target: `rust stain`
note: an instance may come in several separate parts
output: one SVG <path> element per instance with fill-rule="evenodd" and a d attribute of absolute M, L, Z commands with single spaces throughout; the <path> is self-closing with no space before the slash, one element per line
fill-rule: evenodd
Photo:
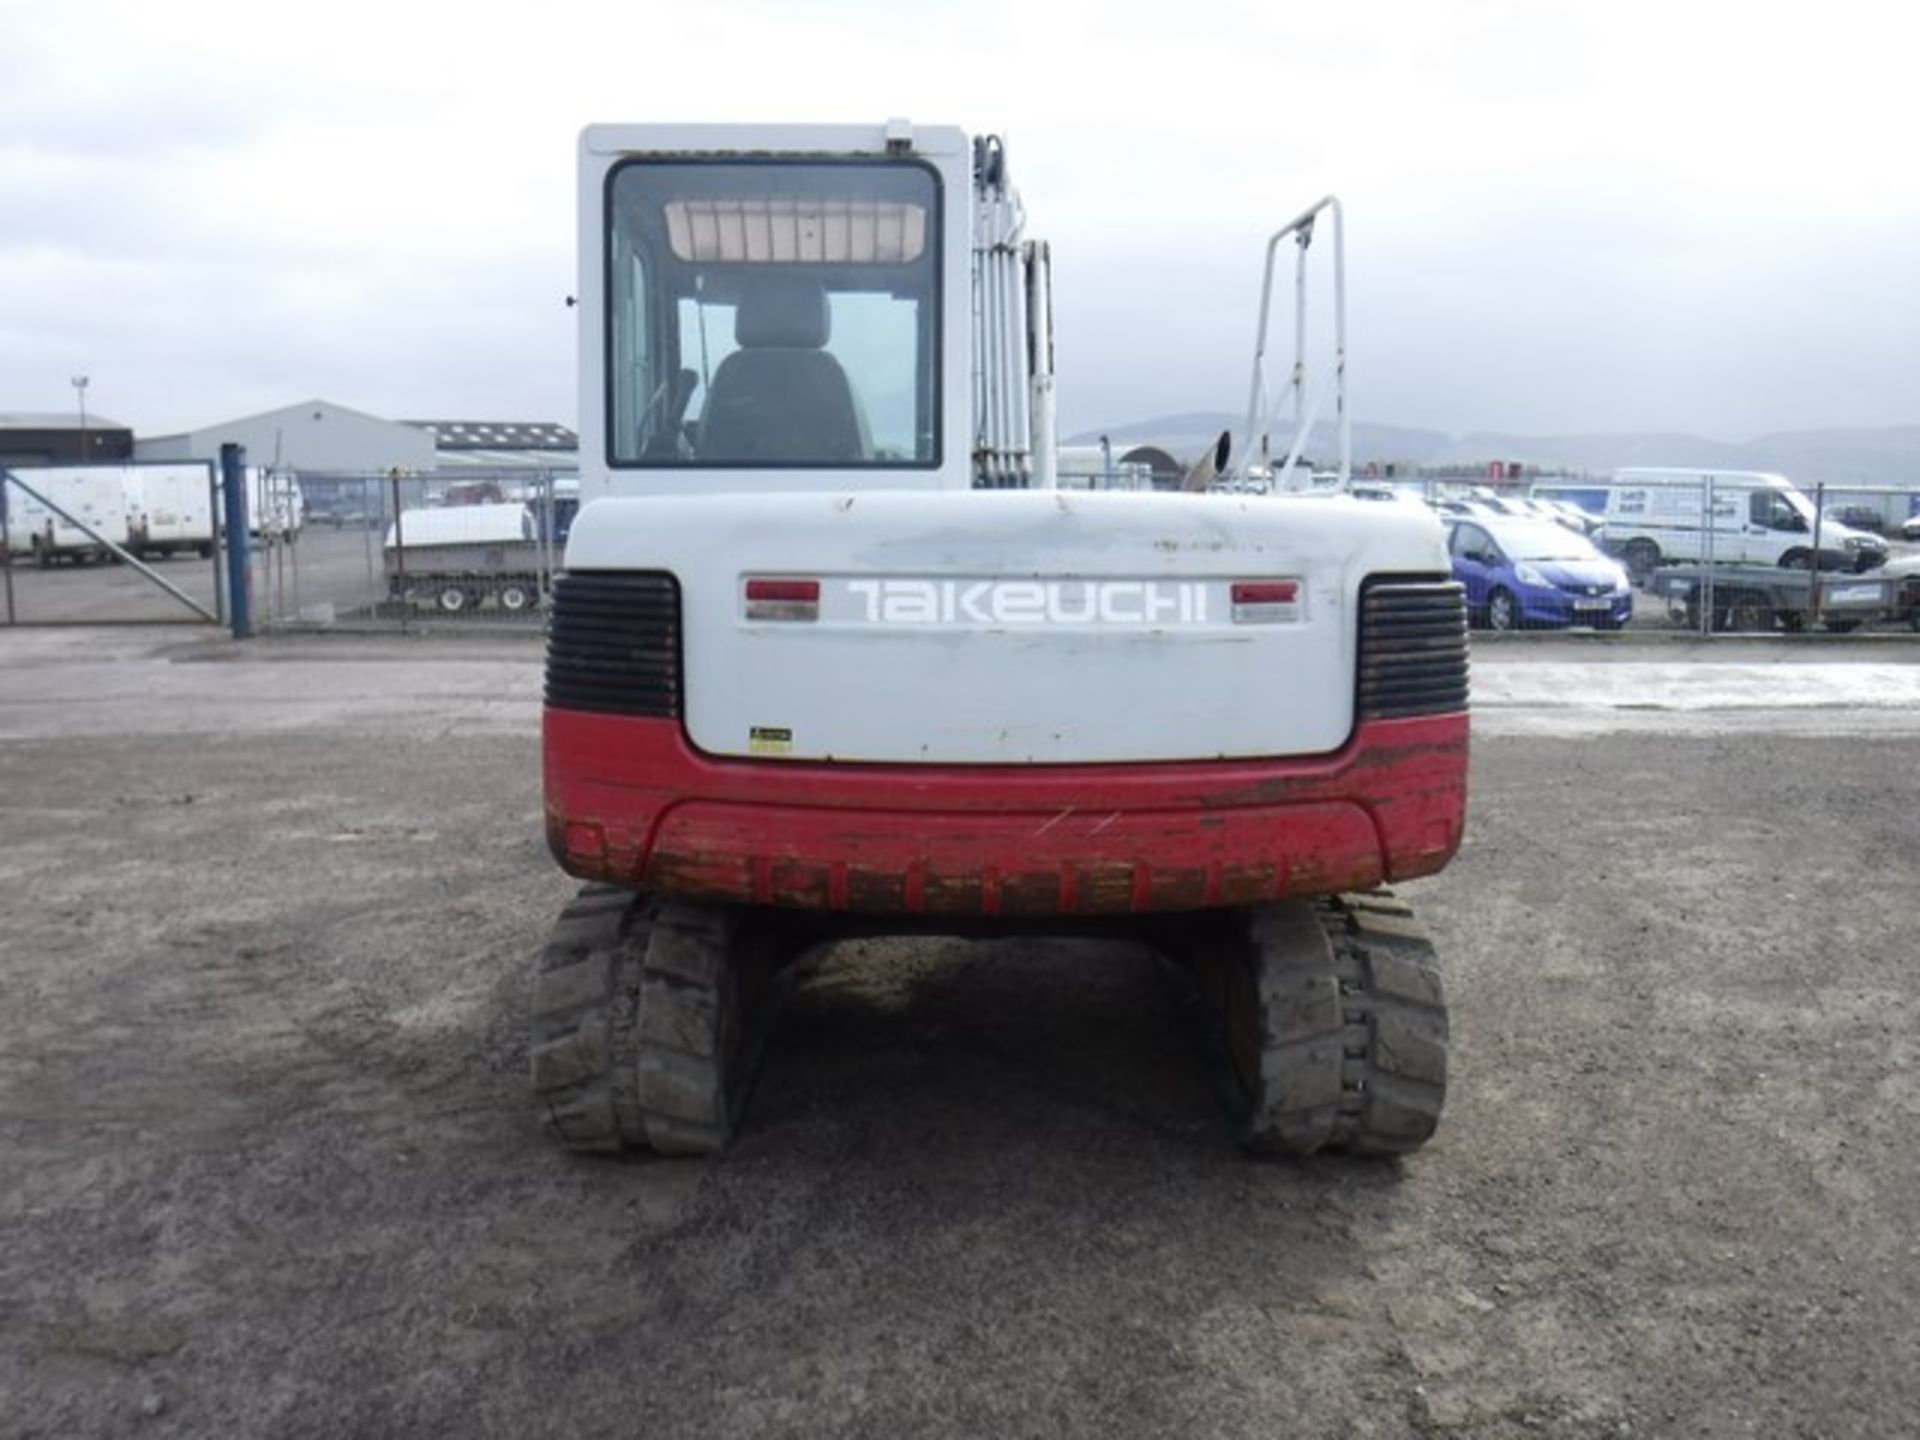
<path fill-rule="evenodd" d="M 1273 868 L 1269 865 L 1222 867 L 1219 880 L 1219 896 L 1222 904 L 1232 906 L 1262 903 L 1274 897 L 1275 879 Z"/>
<path fill-rule="evenodd" d="M 978 873 L 956 874 L 929 873 L 925 881 L 921 907 L 925 913 L 935 915 L 958 914 L 977 914 L 982 912 L 984 887 L 982 878 Z"/>
<path fill-rule="evenodd" d="M 998 884 L 1000 913 L 1011 916 L 1044 916 L 1062 913 L 1065 908 L 1058 871 L 1024 871 L 1003 875 Z"/>
<path fill-rule="evenodd" d="M 1081 913 L 1096 914 L 1130 913 L 1133 909 L 1134 865 L 1122 863 L 1109 863 L 1079 867 L 1078 900 L 1077 908 Z"/>
<path fill-rule="evenodd" d="M 1155 870 L 1152 877 L 1151 908 L 1158 910 L 1198 909 L 1208 904 L 1209 872 L 1205 867 Z"/>
<path fill-rule="evenodd" d="M 906 910 L 905 885 L 903 875 L 868 869 L 851 869 L 848 874 L 847 905 L 852 911 L 875 913 L 897 913 Z"/>

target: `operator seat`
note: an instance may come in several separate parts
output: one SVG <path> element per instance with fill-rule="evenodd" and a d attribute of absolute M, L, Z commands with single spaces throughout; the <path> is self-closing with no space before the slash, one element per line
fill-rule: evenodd
<path fill-rule="evenodd" d="M 739 348 L 724 359 L 714 373 L 701 419 L 697 456 L 705 462 L 770 463 L 855 461 L 863 457 L 857 406 L 847 378 L 838 361 L 823 349 L 830 335 L 829 301 L 820 282 L 803 276 L 760 276 L 748 281 L 736 309 L 735 336 Z"/>

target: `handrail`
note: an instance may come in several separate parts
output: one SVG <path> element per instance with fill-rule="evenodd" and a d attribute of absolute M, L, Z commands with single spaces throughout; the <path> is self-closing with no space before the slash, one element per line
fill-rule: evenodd
<path fill-rule="evenodd" d="M 1289 386 L 1293 396 L 1296 432 L 1287 450 L 1289 470 L 1305 447 L 1318 412 L 1318 399 L 1309 414 L 1305 406 L 1307 307 L 1306 261 L 1318 215 L 1329 210 L 1333 219 L 1335 338 L 1333 380 L 1338 421 L 1339 481 L 1343 489 L 1351 476 L 1351 416 L 1347 396 L 1346 365 L 1346 320 L 1343 209 L 1337 197 L 1328 194 L 1271 236 L 1267 245 L 1244 443 L 1240 448 L 1244 466 L 1251 464 L 1256 453 L 1270 457 L 1270 436 L 1265 433 L 1272 416 L 1262 413 L 1265 385 L 1264 363 L 1271 315 L 1274 274 L 1278 247 L 1289 236 L 1296 237 L 1295 310 L 1295 359 Z M 1324 381 L 1318 395 L 1324 396 Z"/>

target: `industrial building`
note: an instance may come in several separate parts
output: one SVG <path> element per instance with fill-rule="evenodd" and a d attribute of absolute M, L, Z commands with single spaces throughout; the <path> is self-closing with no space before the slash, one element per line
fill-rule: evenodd
<path fill-rule="evenodd" d="M 136 439 L 135 458 L 157 460 L 217 459 L 223 444 L 236 443 L 246 448 L 248 463 L 293 470 L 304 478 L 310 474 L 382 475 L 394 471 L 421 475 L 435 468 L 434 437 L 404 423 L 381 418 L 328 401 L 317 399 L 184 432 Z"/>
<path fill-rule="evenodd" d="M 244 446 L 249 463 L 297 473 L 309 512 L 315 516 L 390 512 L 396 490 L 403 506 L 423 505 L 455 488 L 492 485 L 503 495 L 523 493 L 577 473 L 577 435 L 566 426 L 548 423 L 428 419 L 390 420 L 323 399 L 315 399 L 189 431 L 137 439 L 133 448 L 138 459 L 214 459 L 226 442 Z"/>
<path fill-rule="evenodd" d="M 117 462 L 133 458 L 136 443 L 130 428 L 106 417 L 59 413 L 0 413 L 0 464 L 30 466 Z"/>

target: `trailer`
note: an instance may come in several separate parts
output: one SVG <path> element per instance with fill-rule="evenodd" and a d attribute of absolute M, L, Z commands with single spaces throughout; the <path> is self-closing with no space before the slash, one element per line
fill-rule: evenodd
<path fill-rule="evenodd" d="M 1897 616 L 1903 605 L 1911 612 L 1913 601 L 1900 577 L 1886 574 L 1817 573 L 1762 565 L 1670 565 L 1653 570 L 1647 588 L 1666 599 L 1671 615 L 1693 629 L 1700 629 L 1703 614 L 1709 614 L 1713 631 L 1801 632 L 1816 623 L 1829 632 L 1845 633 L 1869 622 Z"/>
<path fill-rule="evenodd" d="M 389 603 L 404 609 L 426 604 L 449 616 L 478 610 L 490 599 L 498 610 L 521 613 L 539 602 L 549 558 L 532 511 L 524 504 L 484 504 L 404 510 L 388 531 L 383 548 Z"/>
<path fill-rule="evenodd" d="M 1908 556 L 1891 561 L 1885 569 L 1885 576 L 1894 587 L 1894 606 L 1891 619 L 1920 633 L 1920 556 Z"/>

